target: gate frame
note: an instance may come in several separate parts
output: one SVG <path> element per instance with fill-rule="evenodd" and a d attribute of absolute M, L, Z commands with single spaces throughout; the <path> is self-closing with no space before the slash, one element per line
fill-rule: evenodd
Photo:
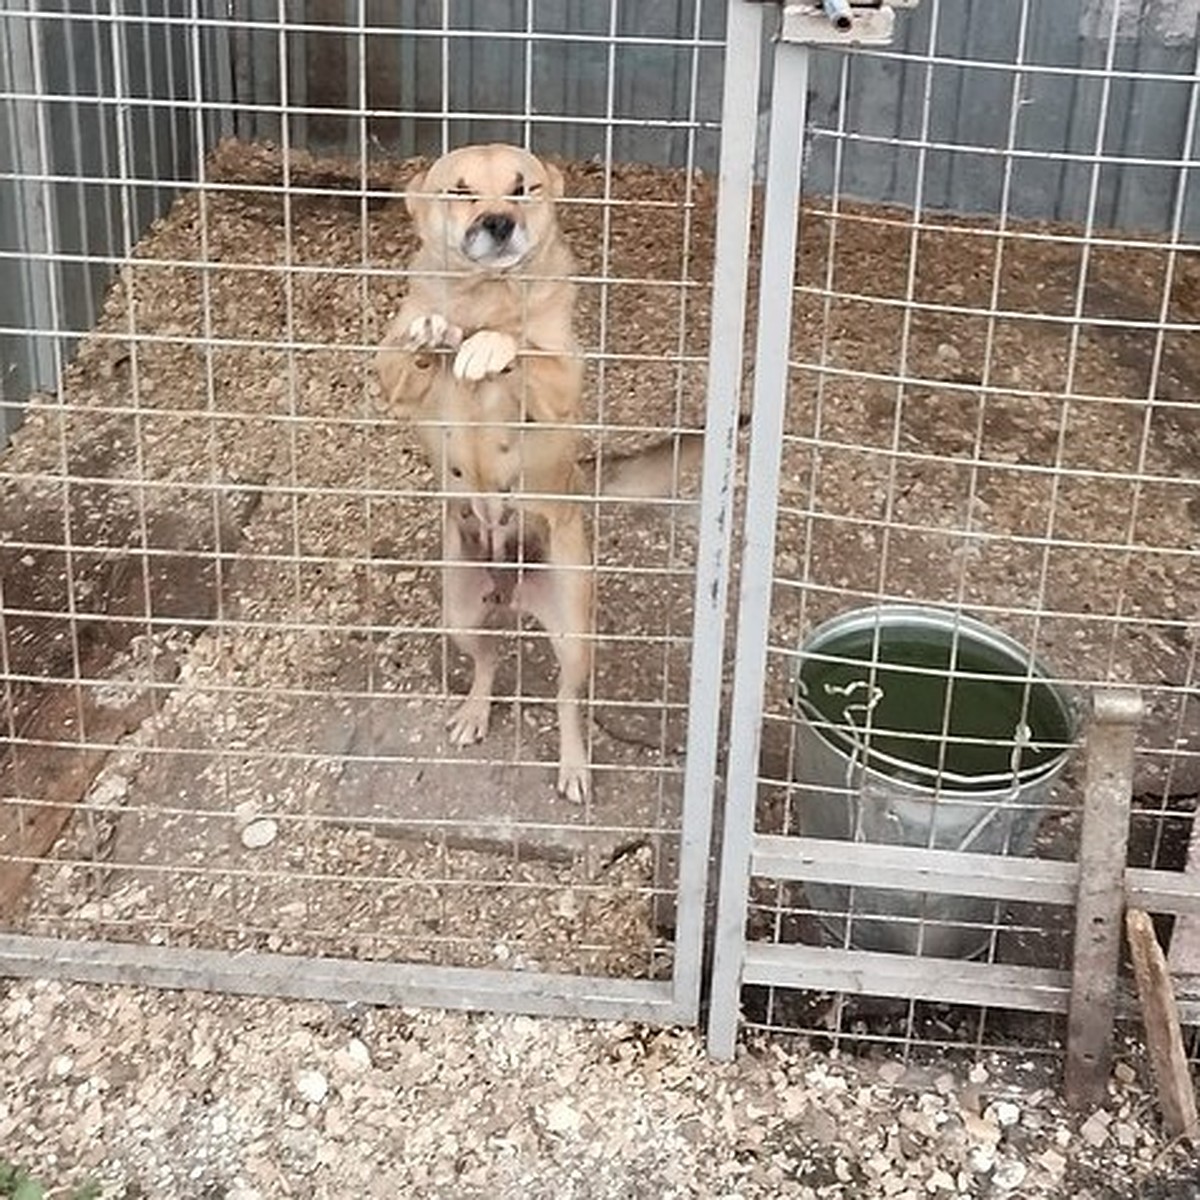
<path fill-rule="evenodd" d="M 1081 798 L 1085 824 L 1095 826 L 1073 862 L 756 832 L 759 767 L 787 387 L 811 49 L 784 41 L 775 46 L 763 219 L 754 390 L 729 744 L 707 1041 L 711 1056 L 731 1060 L 736 1048 L 743 985 L 902 998 L 1070 1016 L 1066 1057 L 1069 1090 L 1094 1103 L 1102 1093 L 1115 1019 L 1137 1017 L 1134 999 L 1119 990 L 1119 911 L 1128 904 L 1156 914 L 1200 917 L 1200 882 L 1185 873 L 1127 866 L 1124 848 L 1134 764 L 1134 734 L 1140 702 L 1135 691 L 1097 683 L 1093 689 L 1093 716 L 1085 744 L 1088 776 Z M 1077 925 L 1072 971 L 787 943 L 751 942 L 746 935 L 751 880 L 878 887 L 1075 907 Z M 1179 996 L 1178 1009 L 1184 1024 L 1200 1024 L 1200 992 Z M 1189 115 L 1189 145 L 1197 111 L 1194 100 Z M 1176 230 L 1183 203 L 1176 201 Z"/>
<path fill-rule="evenodd" d="M 688 710 L 688 731 L 680 828 L 675 896 L 676 914 L 671 976 L 661 980 L 595 976 L 202 949 L 0 933 L 0 977 L 46 977 L 90 983 L 134 985 L 345 1002 L 420 1006 L 696 1025 L 699 1015 L 721 703 L 722 647 L 725 629 L 745 311 L 747 295 L 755 146 L 764 19 L 761 5 L 728 0 L 722 106 L 722 123 L 704 453 Z M 215 71 L 216 91 L 232 88 L 232 68 Z M 210 54 L 228 53 L 233 40 L 225 36 Z M 32 13 L 25 18 L 34 37 L 40 17 Z M 38 105 L 38 127 L 45 123 L 44 106 Z M 197 20 L 199 0 L 192 0 L 192 20 Z M 232 93 L 216 97 L 231 106 Z"/>

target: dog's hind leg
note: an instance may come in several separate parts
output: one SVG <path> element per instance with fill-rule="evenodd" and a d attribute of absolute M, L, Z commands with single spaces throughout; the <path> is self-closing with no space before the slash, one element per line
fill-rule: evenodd
<path fill-rule="evenodd" d="M 457 746 L 467 746 L 482 740 L 487 734 L 498 655 L 496 635 L 483 631 L 488 607 L 487 595 L 493 586 L 488 571 L 476 563 L 463 560 L 461 540 L 454 521 L 449 521 L 444 543 L 446 562 L 443 572 L 443 617 L 456 646 L 472 660 L 473 678 L 467 697 L 447 722 L 451 742 Z"/>
<path fill-rule="evenodd" d="M 591 566 L 582 544 L 582 525 L 580 521 L 578 552 L 569 556 L 579 561 L 554 563 L 529 574 L 522 585 L 521 606 L 547 630 L 559 667 L 559 676 L 556 703 L 560 737 L 560 758 L 557 785 L 558 792 L 571 801 L 582 804 L 590 792 L 590 772 L 581 711 L 581 698 L 587 687 L 592 665 L 591 629 L 593 580 Z"/>

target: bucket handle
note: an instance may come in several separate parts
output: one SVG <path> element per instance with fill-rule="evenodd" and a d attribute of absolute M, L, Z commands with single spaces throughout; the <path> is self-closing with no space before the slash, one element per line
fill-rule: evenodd
<path fill-rule="evenodd" d="M 857 679 L 844 685 L 824 684 L 824 690 L 827 695 L 839 695 L 848 698 L 865 689 L 869 694 L 865 702 L 843 704 L 842 711 L 843 719 L 857 734 L 865 734 L 866 730 L 856 723 L 854 713 L 860 713 L 864 718 L 868 718 L 884 697 L 883 689 L 865 679 Z M 853 777 L 860 754 L 866 753 L 866 745 L 860 736 L 851 738 L 852 752 L 848 757 L 845 778 L 845 787 L 848 794 L 853 790 Z"/>
<path fill-rule="evenodd" d="M 867 690 L 869 694 L 864 702 L 845 703 L 842 710 L 843 719 L 859 736 L 849 738 L 852 748 L 847 760 L 845 779 L 845 791 L 852 794 L 854 773 L 859 764 L 860 755 L 865 756 L 867 747 L 861 735 L 867 730 L 856 722 L 856 715 L 868 718 L 884 697 L 883 689 L 861 678 L 843 685 L 824 684 L 825 694 L 846 697 L 847 701 L 857 693 Z M 1015 727 L 1010 758 L 1011 781 L 1008 798 L 1012 800 L 1019 796 L 1021 787 L 1020 774 L 1020 760 L 1026 750 L 1039 748 L 1033 737 L 1033 730 L 1023 721 Z M 959 844 L 958 849 L 968 851 L 1000 811 L 999 807 L 993 806 L 984 811 Z M 801 684 L 802 693 L 807 693 L 807 688 Z"/>

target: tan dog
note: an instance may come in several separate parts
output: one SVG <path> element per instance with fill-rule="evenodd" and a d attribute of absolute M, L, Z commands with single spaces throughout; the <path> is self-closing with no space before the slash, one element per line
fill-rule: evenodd
<path fill-rule="evenodd" d="M 594 581 L 584 509 L 587 494 L 644 499 L 672 496 L 679 473 L 698 466 L 704 441 L 698 432 L 673 436 L 634 453 L 608 459 L 600 471 L 594 462 L 577 463 L 578 436 L 573 427 L 526 421 L 506 379 L 465 386 L 446 372 L 436 378 L 416 428 L 448 502 L 443 528 L 443 617 L 457 646 L 473 660 L 473 678 L 467 698 L 447 723 L 454 744 L 466 746 L 486 737 L 498 656 L 496 631 L 522 612 L 534 617 L 548 633 L 558 664 L 557 713 L 560 737 L 558 792 L 577 803 L 588 796 L 590 771 L 580 709 L 592 664 Z"/>
<path fill-rule="evenodd" d="M 453 352 L 452 375 L 461 382 L 476 383 L 511 371 L 511 390 L 535 420 L 560 421 L 578 419 L 582 370 L 572 325 L 575 295 L 573 258 L 559 236 L 553 202 L 562 195 L 562 178 L 557 169 L 514 145 L 465 146 L 442 157 L 409 184 L 406 200 L 420 238 L 420 247 L 408 265 L 411 276 L 408 295 L 386 333 L 376 362 L 386 393 L 409 415 L 416 416 L 428 397 L 442 352 Z"/>
<path fill-rule="evenodd" d="M 422 242 L 412 260 L 409 292 L 375 359 L 386 397 L 400 414 L 413 421 L 448 502 L 443 531 L 443 616 L 456 644 L 472 659 L 474 671 L 468 696 L 447 723 L 453 743 L 464 746 L 486 737 L 498 658 L 496 629 L 524 611 L 546 628 L 559 665 L 557 708 L 560 735 L 559 792 L 578 803 L 588 796 L 590 775 L 579 702 L 591 672 L 594 582 L 582 501 L 585 477 L 577 460 L 582 369 L 573 332 L 573 259 L 558 234 L 553 205 L 563 190 L 559 172 L 515 146 L 491 145 L 456 149 L 410 183 L 407 202 Z M 625 497 L 669 495 L 680 459 L 698 460 L 701 438 L 694 436 L 618 460 L 602 480 L 593 468 L 590 489 Z"/>
<path fill-rule="evenodd" d="M 588 766 L 578 702 L 591 668 L 592 584 L 582 511 L 566 497 L 577 494 L 577 433 L 561 424 L 579 419 L 582 368 L 573 331 L 574 261 L 559 236 L 553 203 L 563 192 L 560 172 L 518 147 L 498 144 L 464 147 L 444 156 L 408 184 L 407 203 L 421 242 L 409 265 L 412 280 L 400 311 L 387 330 L 375 363 L 390 405 L 415 422 L 443 490 L 452 496 L 444 526 L 444 617 L 457 645 L 473 659 L 474 677 L 467 699 L 448 723 L 453 743 L 467 745 L 486 736 L 497 656 L 493 627 L 504 613 L 527 611 L 549 631 L 560 666 L 558 709 L 561 747 L 558 789 L 579 802 L 588 792 Z"/>
<path fill-rule="evenodd" d="M 557 790 L 572 801 L 583 802 L 589 791 L 588 759 L 579 702 L 590 675 L 593 581 L 584 517 L 577 498 L 581 478 L 575 459 L 578 435 L 568 427 L 526 421 L 506 379 L 467 386 L 445 376 L 434 383 L 435 404 L 425 406 L 416 426 L 448 502 L 443 531 L 443 616 L 457 646 L 473 660 L 473 678 L 466 700 L 447 723 L 454 744 L 467 746 L 486 737 L 498 654 L 495 630 L 522 612 L 532 615 L 548 633 L 559 665 L 557 704 L 560 744 Z"/>

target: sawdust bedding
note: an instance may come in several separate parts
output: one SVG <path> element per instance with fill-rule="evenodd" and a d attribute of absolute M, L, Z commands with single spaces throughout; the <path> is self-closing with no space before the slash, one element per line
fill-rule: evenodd
<path fill-rule="evenodd" d="M 109 762 L 31 893 L 27 927 L 181 943 L 653 975 L 667 959 L 655 916 L 656 864 L 676 819 L 690 596 L 690 536 L 671 520 L 606 506 L 596 513 L 601 652 L 595 688 L 598 795 L 586 813 L 549 819 L 609 833 L 602 850 L 543 854 L 526 838 L 484 848 L 449 831 L 386 839 L 370 823 L 334 819 L 347 760 L 379 747 L 342 737 L 328 715 L 348 698 L 403 697 L 432 711 L 463 679 L 438 632 L 438 530 L 429 476 L 405 430 L 390 419 L 372 382 L 368 353 L 400 298 L 412 233 L 401 204 L 362 199 L 357 164 L 295 155 L 287 167 L 291 204 L 276 191 L 286 172 L 273 148 L 226 143 L 208 163 L 209 188 L 185 194 L 145 236 L 111 288 L 95 333 L 84 339 L 64 381 L 65 406 L 36 404 L 2 460 L 7 489 L 58 496 L 64 471 L 98 481 L 105 505 L 144 529 L 148 512 L 234 513 L 214 615 L 138 640 L 123 666 L 133 676 L 173 638 L 178 670 L 155 690 L 155 711 Z M 1074 679 L 1122 678 L 1179 688 L 1187 681 L 1196 538 L 1187 488 L 1196 444 L 1184 382 L 1194 377 L 1191 342 L 1169 335 L 1158 381 L 1163 407 L 1137 405 L 1153 345 L 1141 334 L 1049 322 L 1074 310 L 1077 244 L 1009 239 L 994 274 L 995 240 L 979 222 L 947 221 L 920 235 L 911 295 L 932 304 L 987 308 L 995 287 L 1005 318 L 898 308 L 909 291 L 910 218 L 875 208 L 848 206 L 835 219 L 818 203 L 805 216 L 783 481 L 774 644 L 786 651 L 812 620 L 878 594 L 965 603 L 995 617 Z M 581 270 L 581 332 L 589 354 L 589 433 L 604 448 L 628 449 L 664 430 L 701 426 L 715 191 L 711 178 L 646 167 L 568 163 L 563 223 Z M 1093 254 L 1088 315 L 1156 316 L 1167 256 L 1150 250 Z M 550 716 L 535 702 L 505 715 L 490 752 L 547 761 L 554 745 Z M 1174 266 L 1171 318 L 1193 321 L 1199 271 L 1182 258 Z M 522 640 L 522 692 L 548 694 L 546 647 L 535 637 Z M 429 742 L 392 753 L 416 774 L 446 762 Z M 399 189 L 414 163 L 372 164 L 371 190 Z M 269 818 L 279 836 L 248 850 L 238 834 Z M 771 709 L 781 715 L 785 656 L 772 656 Z M 626 779 L 646 793 L 634 818 L 618 806 Z M 1067 615 L 1033 622 L 1035 601 Z M 893 377 L 900 362 L 914 383 L 900 394 Z M 1166 728 L 1175 692 L 1157 696 Z M 832 246 L 832 296 L 823 288 Z"/>
<path fill-rule="evenodd" d="M 1123 1046 L 1104 1106 L 1081 1114 L 1064 1108 L 1035 1062 L 983 1055 L 968 1071 L 825 1054 L 777 1039 L 751 1046 L 733 1063 L 713 1063 L 691 1031 L 654 1031 L 630 1025 L 318 1004 L 16 980 L 0 988 L 0 1160 L 15 1161 L 59 1195 L 91 1183 L 99 1200 L 171 1197 L 179 1200 L 394 1199 L 612 1200 L 619 1197 L 817 1200 L 845 1196 L 910 1200 L 931 1196 L 1185 1200 L 1195 1195 L 1195 1165 L 1186 1146 L 1170 1144 L 1156 1128 L 1152 1090 Z"/>
<path fill-rule="evenodd" d="M 59 504 L 64 464 L 93 509 L 85 535 L 119 553 L 112 530 L 130 529 L 132 541 L 166 508 L 206 531 L 187 554 L 222 564 L 211 612 L 137 638 L 110 674 L 157 677 L 153 662 L 171 659 L 151 714 L 108 762 L 30 897 L 27 927 L 166 942 L 632 975 L 659 974 L 667 949 L 653 922 L 661 831 L 676 829 L 692 549 L 668 511 L 638 521 L 618 504 L 601 508 L 594 523 L 602 654 L 594 684 L 597 799 L 583 812 L 553 800 L 548 766 L 510 779 L 500 759 L 547 765 L 555 752 L 551 658 L 537 634 L 523 637 L 508 686 L 520 692 L 477 753 L 453 751 L 440 733 L 449 695 L 465 688 L 463 665 L 439 636 L 439 505 L 410 435 L 381 405 L 368 354 L 401 298 L 413 234 L 401 202 L 360 204 L 353 165 L 294 156 L 288 181 L 301 192 L 284 212 L 281 157 L 270 148 L 224 144 L 208 164 L 209 189 L 185 195 L 149 230 L 111 288 L 95 333 L 84 339 L 64 383 L 65 406 L 36 404 L 3 461 L 10 487 Z M 568 169 L 572 205 L 563 218 L 585 279 L 616 278 L 605 312 L 596 283 L 582 287 L 580 323 L 587 346 L 606 351 L 592 366 L 590 426 L 605 424 L 604 449 L 624 450 L 671 429 L 701 425 L 700 334 L 706 328 L 712 197 L 708 180 L 633 167 L 616 169 L 606 218 L 603 169 L 582 163 Z M 411 789 L 454 788 L 456 775 L 505 794 L 512 810 L 488 825 L 477 791 L 405 818 Z M 371 189 L 399 190 L 415 163 L 373 167 Z M 524 808 L 510 792 L 537 793 Z"/>

